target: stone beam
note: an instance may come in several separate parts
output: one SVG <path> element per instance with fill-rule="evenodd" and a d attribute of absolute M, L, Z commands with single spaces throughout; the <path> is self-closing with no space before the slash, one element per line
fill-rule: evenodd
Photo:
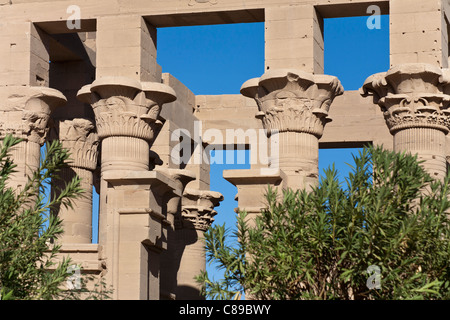
<path fill-rule="evenodd" d="M 175 0 L 159 1 L 137 0 L 127 1 L 115 0 L 104 2 L 100 2 L 92 0 L 81 0 L 76 2 L 81 10 L 81 21 L 86 21 L 82 31 L 93 31 L 95 24 L 91 21 L 100 17 L 120 14 L 129 15 L 141 15 L 153 21 L 155 27 L 161 27 L 204 24 L 238 23 L 247 22 L 258 22 L 263 21 L 259 10 L 267 8 L 292 5 L 292 0 L 267 0 L 262 4 L 262 0 L 230 1 L 212 1 L 201 3 L 194 0 Z M 67 13 L 67 8 L 75 3 L 69 0 L 56 2 L 52 1 L 30 0 L 12 0 L 11 4 L 3 5 L 0 14 L 0 21 L 7 23 L 11 21 L 32 21 L 41 23 L 43 28 L 50 33 L 64 33 L 66 19 L 70 17 L 72 13 Z M 336 0 L 332 3 L 328 0 L 298 0 L 295 5 L 313 5 L 317 7 L 324 18 L 351 16 L 366 15 L 367 7 L 374 4 L 380 6 L 383 14 L 387 14 L 389 0 L 370 1 L 366 0 Z M 200 14 L 194 19 L 186 17 L 192 14 Z M 168 15 L 169 19 L 163 21 L 162 15 Z"/>
<path fill-rule="evenodd" d="M 87 32 L 85 33 L 55 34 L 53 35 L 50 34 L 49 41 L 49 48 L 50 58 L 51 62 L 60 61 L 85 60 L 91 65 L 95 66 L 96 62 L 95 55 L 96 54 L 93 48 L 89 47 L 88 40 L 92 40 L 93 36 L 95 42 L 95 32 Z"/>
<path fill-rule="evenodd" d="M 385 125 L 383 115 L 379 107 L 372 101 L 361 96 L 359 91 L 346 91 L 343 95 L 336 97 L 329 112 L 329 117 L 332 121 L 328 123 L 319 142 L 321 148 L 361 147 L 367 143 L 371 143 L 377 145 L 381 145 L 390 150 L 393 146 L 392 137 Z"/>

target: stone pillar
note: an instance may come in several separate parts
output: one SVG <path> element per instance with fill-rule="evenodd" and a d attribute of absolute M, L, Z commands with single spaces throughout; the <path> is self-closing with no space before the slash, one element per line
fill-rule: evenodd
<path fill-rule="evenodd" d="M 398 152 L 404 151 L 418 155 L 418 159 L 426 161 L 422 164 L 432 177 L 442 180 L 446 174 L 446 136 L 449 131 L 449 112 L 448 108 L 450 101 L 449 89 L 450 79 L 450 74 L 433 65 L 409 63 L 395 66 L 385 73 L 378 73 L 371 76 L 365 81 L 361 91 L 363 96 L 372 95 L 375 103 L 379 105 L 384 115 L 385 120 L 394 140 L 394 150 Z"/>
<path fill-rule="evenodd" d="M 265 40 L 266 62 L 265 69 L 270 70 L 284 68 L 297 68 L 303 71 L 323 74 L 324 70 L 324 48 L 323 25 L 323 19 L 312 4 L 291 4 L 287 6 L 276 6 L 265 8 Z"/>
<path fill-rule="evenodd" d="M 150 81 L 161 82 L 161 67 L 158 66 L 156 60 L 156 42 L 157 31 L 155 27 L 150 25 L 141 15 L 122 15 L 104 16 L 97 18 L 96 35 L 96 79 L 105 76 L 122 76 L 142 81 Z"/>
<path fill-rule="evenodd" d="M 406 63 L 423 63 L 432 64 L 438 67 L 447 68 L 449 55 L 448 48 L 448 23 L 445 14 L 447 4 L 442 0 L 425 1 L 419 0 L 389 0 L 390 38 L 390 66 L 393 67 L 399 64 Z"/>
<path fill-rule="evenodd" d="M 213 217 L 218 213 L 214 209 L 223 199 L 222 194 L 213 191 L 199 190 L 187 188 L 183 193 L 182 210 L 176 225 L 177 231 L 178 251 L 182 253 L 177 276 L 177 283 L 176 300 L 193 300 L 202 299 L 200 292 L 200 286 L 196 283 L 195 278 L 201 271 L 206 269 L 205 245 L 203 240 L 204 234 L 214 221 Z"/>
<path fill-rule="evenodd" d="M 283 180 L 286 181 L 286 177 L 283 171 L 279 170 L 269 171 L 265 174 L 261 169 L 249 169 L 245 170 L 223 170 L 223 177 L 228 181 L 237 187 L 237 195 L 234 199 L 238 201 L 238 207 L 234 209 L 237 212 L 244 211 L 248 214 L 247 218 L 250 225 L 253 225 L 256 217 L 263 209 L 267 207 L 267 201 L 265 197 L 269 185 L 275 188 L 282 187 Z"/>
<path fill-rule="evenodd" d="M 81 187 L 84 191 L 83 196 L 73 200 L 73 208 L 60 207 L 57 213 L 63 221 L 64 233 L 61 238 L 62 244 L 75 243 L 91 243 L 92 239 L 92 204 L 93 172 L 97 168 L 98 144 L 98 138 L 94 124 L 91 120 L 77 118 L 70 120 L 61 120 L 56 124 L 57 136 L 61 142 L 63 147 L 69 151 L 70 155 L 70 159 L 69 166 L 61 170 L 60 176 L 61 180 L 56 181 L 56 194 L 61 189 L 76 176 L 81 177 Z"/>
<path fill-rule="evenodd" d="M 49 35 L 30 21 L 19 21 L 22 19 L 14 19 L 14 21 L 3 22 L 1 27 L 2 31 L 0 39 L 0 86 L 42 86 L 49 87 L 49 64 L 50 58 L 48 50 L 49 46 Z"/>
<path fill-rule="evenodd" d="M 101 142 L 100 204 L 99 221 L 99 244 L 102 248 L 101 257 L 105 268 L 113 272 L 107 275 L 107 280 L 119 291 L 119 277 L 117 268 L 120 263 L 119 258 L 119 219 L 117 215 L 122 216 L 118 209 L 125 204 L 127 199 L 121 199 L 107 198 L 115 194 L 117 187 L 113 187 L 104 177 L 107 172 L 111 173 L 124 171 L 148 173 L 150 157 L 150 146 L 160 125 L 158 118 L 162 105 L 176 99 L 175 92 L 169 87 L 159 83 L 143 82 L 123 77 L 103 77 L 80 89 L 78 96 L 80 100 L 91 104 L 94 112 L 98 135 Z M 148 215 L 147 209 L 138 207 L 132 209 L 143 214 Z M 128 295 L 117 292 L 114 296 L 123 298 Z M 140 257 L 145 250 L 141 248 L 135 253 Z"/>
<path fill-rule="evenodd" d="M 332 120 L 328 116 L 328 112 L 333 99 L 338 95 L 343 94 L 343 88 L 336 77 L 325 75 L 316 75 L 293 69 L 280 69 L 267 71 L 261 78 L 248 80 L 241 88 L 241 93 L 245 96 L 255 99 L 258 105 L 259 111 L 258 115 L 261 119 L 270 139 L 276 138 L 279 142 L 278 159 L 274 159 L 271 166 L 276 166 L 278 160 L 278 166 L 286 174 L 286 181 L 282 181 L 284 186 L 294 189 L 308 188 L 318 182 L 318 142 L 323 133 L 326 123 Z M 272 150 L 271 155 L 273 156 L 276 150 Z"/>
<path fill-rule="evenodd" d="M 161 296 L 160 290 L 161 266 L 161 255 L 168 247 L 168 229 L 170 225 L 166 215 L 164 200 L 183 195 L 177 188 L 177 182 L 159 171 L 138 171 L 110 170 L 101 175 L 107 184 L 107 197 L 108 201 L 106 206 L 107 242 L 101 245 L 102 257 L 106 270 L 106 282 L 113 285 L 114 291 L 113 298 L 123 300 L 159 300 Z"/>
<path fill-rule="evenodd" d="M 16 165 L 15 172 L 10 179 L 9 184 L 13 189 L 21 189 L 27 182 L 29 177 L 39 168 L 40 156 L 40 148 L 44 144 L 48 130 L 47 125 L 51 112 L 66 102 L 66 99 L 62 93 L 54 89 L 43 87 L 21 86 L 4 86 L 0 88 L 0 138 L 3 139 L 5 135 L 10 134 L 24 140 L 11 149 L 12 157 Z"/>
<path fill-rule="evenodd" d="M 175 229 L 175 220 L 181 211 L 181 203 L 182 195 L 187 184 L 191 181 L 195 180 L 196 176 L 193 172 L 183 169 L 175 169 L 158 167 L 155 170 L 164 174 L 176 182 L 178 193 L 166 193 L 165 197 L 161 202 L 166 204 L 167 232 L 167 249 L 161 253 L 160 286 L 161 300 L 175 300 L 176 298 L 177 275 L 179 260 L 177 249 L 177 235 Z"/>

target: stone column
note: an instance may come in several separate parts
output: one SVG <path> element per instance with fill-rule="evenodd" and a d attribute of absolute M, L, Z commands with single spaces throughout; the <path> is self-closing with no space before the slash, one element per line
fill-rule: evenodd
<path fill-rule="evenodd" d="M 138 300 L 159 300 L 161 296 L 160 292 L 161 264 L 161 254 L 168 249 L 168 228 L 170 224 L 166 216 L 164 200 L 170 199 L 172 195 L 182 197 L 181 190 L 177 190 L 177 182 L 159 171 L 113 171 L 109 170 L 104 173 L 102 177 L 107 183 L 107 200 L 106 211 L 108 227 L 107 240 L 106 244 L 102 245 L 103 259 L 106 269 L 106 282 L 113 285 L 114 290 L 113 299 Z"/>
<path fill-rule="evenodd" d="M 296 189 L 308 188 L 317 184 L 318 176 L 318 142 L 323 133 L 326 123 L 332 120 L 328 116 L 328 112 L 333 99 L 338 95 L 343 94 L 343 88 L 336 77 L 325 75 L 316 75 L 293 69 L 280 69 L 266 72 L 261 78 L 252 79 L 243 84 L 240 92 L 245 96 L 255 99 L 258 105 L 259 111 L 258 115 L 261 119 L 270 139 L 276 138 L 279 142 L 278 159 L 273 159 L 271 166 L 276 166 L 278 161 L 279 168 L 286 174 L 286 180 L 282 182 L 285 187 Z M 272 157 L 276 150 L 271 150 Z"/>
<path fill-rule="evenodd" d="M 78 96 L 80 100 L 91 104 L 94 112 L 98 135 L 101 142 L 100 204 L 99 217 L 99 243 L 102 247 L 101 257 L 105 268 L 111 270 L 115 275 L 109 274 L 107 281 L 112 284 L 118 289 L 119 282 L 118 273 L 119 259 L 119 249 L 120 219 L 116 216 L 122 214 L 117 210 L 123 202 L 127 203 L 126 199 L 112 199 L 108 202 L 108 191 L 110 187 L 104 177 L 107 172 L 149 172 L 150 146 L 160 125 L 158 118 L 162 105 L 176 99 L 175 92 L 169 87 L 160 83 L 142 82 L 133 79 L 122 77 L 104 77 L 98 79 L 91 84 L 80 89 Z M 136 209 L 146 215 L 146 208 Z M 127 296 L 119 292 L 114 295 L 120 297 Z M 114 194 L 113 185 L 110 194 Z"/>
<path fill-rule="evenodd" d="M 196 178 L 195 174 L 189 170 L 181 169 L 175 169 L 158 167 L 155 171 L 161 172 L 176 182 L 178 193 L 166 193 L 162 203 L 166 204 L 165 212 L 166 210 L 167 230 L 167 249 L 161 253 L 160 285 L 161 297 L 162 300 L 175 300 L 176 298 L 177 273 L 179 261 L 177 250 L 177 235 L 175 229 L 175 220 L 181 211 L 181 197 L 187 184 Z"/>
<path fill-rule="evenodd" d="M 94 111 L 98 135 L 101 142 L 101 176 L 105 171 L 116 170 L 128 170 L 147 171 L 149 167 L 150 148 L 149 144 L 153 139 L 160 122 L 157 118 L 160 112 L 163 103 L 175 101 L 175 94 L 171 88 L 162 84 L 149 82 L 141 84 L 139 81 L 123 77 L 105 77 L 94 81 L 91 85 L 85 86 L 78 92 L 78 98 L 83 102 L 90 103 Z M 105 239 L 105 218 L 102 214 L 102 208 L 106 202 L 105 194 L 101 191 L 104 183 L 100 182 L 100 193 L 99 242 Z"/>
<path fill-rule="evenodd" d="M 61 238 L 62 244 L 75 243 L 92 243 L 92 204 L 93 172 L 97 168 L 98 144 L 98 137 L 96 132 L 95 125 L 92 121 L 85 119 L 77 118 L 70 120 L 61 120 L 56 124 L 57 136 L 61 142 L 63 147 L 69 151 L 70 155 L 70 159 L 69 166 L 61 170 L 60 176 L 61 180 L 56 181 L 56 192 L 58 195 L 59 190 L 65 187 L 65 183 L 69 182 L 76 176 L 81 177 L 81 187 L 84 191 L 83 196 L 73 201 L 73 208 L 60 207 L 57 213 L 63 221 L 64 233 Z"/>
<path fill-rule="evenodd" d="M 422 164 L 432 177 L 442 180 L 446 174 L 446 136 L 449 131 L 449 118 L 450 112 L 448 108 L 450 101 L 449 89 L 450 79 L 448 72 L 433 65 L 414 63 L 396 65 L 385 73 L 378 73 L 371 76 L 365 81 L 361 91 L 363 96 L 372 95 L 375 103 L 379 105 L 383 112 L 386 123 L 394 139 L 394 150 L 398 152 L 403 151 L 418 155 L 418 159 L 426 161 Z"/>
<path fill-rule="evenodd" d="M 9 184 L 14 189 L 21 189 L 27 182 L 29 177 L 39 168 L 40 154 L 40 148 L 44 144 L 48 130 L 47 125 L 51 112 L 66 102 L 66 99 L 62 93 L 54 89 L 44 87 L 22 86 L 4 86 L 0 88 L 0 138 L 3 139 L 5 135 L 10 134 L 24 140 L 11 149 L 12 157 L 16 165 L 15 172 L 11 177 Z"/>
<path fill-rule="evenodd" d="M 178 249 L 181 255 L 177 278 L 177 283 L 176 300 L 191 300 L 202 299 L 199 286 L 194 279 L 201 271 L 206 269 L 205 246 L 203 239 L 204 234 L 214 221 L 213 217 L 218 213 L 214 209 L 223 199 L 223 195 L 217 192 L 186 188 L 183 194 L 182 210 L 176 225 L 177 233 Z"/>

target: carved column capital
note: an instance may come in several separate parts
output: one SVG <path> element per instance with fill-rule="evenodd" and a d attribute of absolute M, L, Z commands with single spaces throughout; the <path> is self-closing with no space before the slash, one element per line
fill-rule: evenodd
<path fill-rule="evenodd" d="M 343 94 L 344 90 L 340 82 L 336 77 L 327 75 L 315 75 L 298 70 L 284 69 L 267 71 L 262 77 L 249 80 L 242 85 L 241 90 L 241 94 L 256 100 L 259 110 L 257 117 L 261 118 L 264 126 L 269 133 L 273 130 L 280 132 L 302 132 L 312 134 L 319 138 L 322 136 L 325 124 L 331 120 L 328 116 L 328 112 L 333 99 L 337 96 Z"/>
<path fill-rule="evenodd" d="M 51 112 L 63 105 L 67 101 L 64 95 L 57 90 L 45 87 L 19 86 L 6 86 L 0 88 L 0 139 L 6 135 L 11 134 L 19 138 L 42 145 L 45 141 L 48 130 L 47 125 Z"/>
<path fill-rule="evenodd" d="M 360 91 L 362 96 L 367 96 L 372 95 L 375 103 L 379 105 L 382 111 L 388 127 L 391 133 L 393 134 L 403 129 L 414 128 L 431 128 L 439 130 L 447 134 L 450 129 L 450 121 L 448 108 L 450 103 L 450 96 L 447 91 L 450 82 L 448 72 L 432 65 L 416 63 L 418 64 L 403 64 L 395 66 L 388 71 L 383 73 L 378 73 L 368 77 Z"/>
<path fill-rule="evenodd" d="M 179 205 L 181 198 L 186 186 L 190 181 L 195 180 L 196 176 L 195 173 L 185 169 L 178 169 L 162 167 L 159 167 L 153 170 L 162 173 L 174 181 L 176 186 L 176 190 L 168 195 L 167 200 L 167 212 L 173 216 L 175 216 L 179 209 L 178 205 Z M 167 217 L 170 222 L 173 222 L 171 217 Z"/>
<path fill-rule="evenodd" d="M 210 227 L 214 220 L 214 216 L 218 213 L 213 209 L 218 206 L 223 199 L 223 195 L 218 192 L 203 190 L 201 190 L 186 188 L 183 194 L 182 205 L 182 221 L 177 224 L 177 228 L 193 228 L 205 232 Z"/>
<path fill-rule="evenodd" d="M 100 139 L 115 136 L 123 136 L 139 138 L 149 141 L 153 140 L 155 131 L 159 124 L 158 117 L 163 104 L 175 101 L 176 95 L 173 89 L 168 86 L 159 83 L 143 82 L 123 77 L 106 77 L 95 80 L 91 85 L 85 86 L 79 90 L 77 96 L 80 101 L 91 104 L 95 115 L 98 134 Z"/>
<path fill-rule="evenodd" d="M 60 120 L 56 125 L 57 136 L 61 142 L 64 148 L 68 149 L 71 155 L 71 162 L 69 163 L 71 167 L 76 167 L 86 169 L 93 171 L 97 168 L 98 149 L 99 141 L 95 126 L 95 125 L 91 120 L 79 118 L 68 120 Z"/>

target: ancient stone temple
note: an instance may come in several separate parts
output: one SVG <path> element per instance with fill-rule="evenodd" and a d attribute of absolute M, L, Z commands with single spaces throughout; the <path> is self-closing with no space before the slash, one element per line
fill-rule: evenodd
<path fill-rule="evenodd" d="M 201 238 L 213 221 L 223 197 L 217 190 L 210 190 L 209 163 L 195 160 L 204 156 L 197 148 L 215 144 L 205 132 L 212 129 L 224 135 L 229 128 L 239 132 L 232 144 L 245 146 L 251 151 L 264 148 L 268 157 L 253 162 L 250 169 L 224 171 L 222 176 L 237 187 L 238 208 L 255 215 L 264 207 L 264 193 L 268 185 L 284 188 L 309 188 L 318 182 L 318 148 L 359 147 L 368 144 L 382 144 L 386 148 L 417 153 L 428 171 L 439 180 L 446 174 L 450 145 L 450 72 L 448 68 L 450 5 L 446 0 L 130 0 L 94 1 L 0 0 L 0 139 L 9 133 L 24 139 L 12 152 L 19 169 L 11 182 L 12 187 L 21 188 L 29 174 L 38 168 L 41 148 L 45 142 L 58 139 L 73 155 L 70 164 L 61 174 L 67 181 L 76 175 L 80 176 L 88 196 L 75 201 L 73 209 L 61 208 L 58 213 L 63 219 L 65 232 L 61 240 L 61 257 L 68 255 L 88 273 L 103 281 L 113 289 L 113 299 L 200 299 L 198 285 L 193 278 L 205 267 L 204 248 Z M 265 73 L 242 84 L 240 95 L 195 95 L 175 77 L 162 71 L 156 60 L 158 27 L 206 25 L 251 22 L 265 22 Z M 369 6 L 375 6 L 381 14 L 390 14 L 390 68 L 367 78 L 359 91 L 345 91 L 337 76 L 324 74 L 324 18 L 370 16 Z M 93 192 L 99 194 L 98 244 L 92 241 Z"/>

